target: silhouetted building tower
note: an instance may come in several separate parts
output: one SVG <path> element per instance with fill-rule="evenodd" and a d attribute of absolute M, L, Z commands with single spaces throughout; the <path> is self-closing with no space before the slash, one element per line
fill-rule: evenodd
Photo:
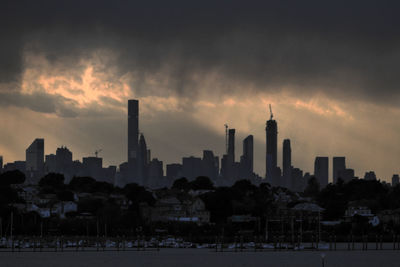
<path fill-rule="evenodd" d="M 27 173 L 28 183 L 32 183 L 34 184 L 38 182 L 38 178 L 39 180 L 43 174 L 44 170 L 44 139 L 38 138 L 39 139 L 35 139 L 33 143 L 26 149 L 26 169 Z"/>
<path fill-rule="evenodd" d="M 148 179 L 149 180 L 145 181 L 144 186 L 146 186 L 155 189 L 153 188 L 158 188 L 166 186 L 163 183 L 163 162 L 158 160 L 157 158 L 153 158 L 149 163 L 148 172 Z"/>
<path fill-rule="evenodd" d="M 240 165 L 240 169 L 241 177 L 239 178 L 249 178 L 253 175 L 254 161 L 254 146 L 253 135 L 248 135 L 243 141 L 243 154 L 241 158 Z"/>
<path fill-rule="evenodd" d="M 328 185 L 329 171 L 329 158 L 327 157 L 317 157 L 315 158 L 314 169 L 314 175 L 318 181 L 320 185 L 321 190 L 322 189 Z"/>
<path fill-rule="evenodd" d="M 182 172 L 183 176 L 187 178 L 188 181 L 192 181 L 196 178 L 201 175 L 202 169 L 202 160 L 201 158 L 190 156 L 192 157 L 183 157 L 182 160 Z"/>
<path fill-rule="evenodd" d="M 128 100 L 128 162 L 129 174 L 128 181 L 131 182 L 133 181 L 131 180 L 136 178 L 137 171 L 138 151 L 139 127 L 139 100 Z"/>
<path fill-rule="evenodd" d="M 140 135 L 139 145 L 139 149 L 138 166 L 137 171 L 138 169 L 138 179 L 143 183 L 141 184 L 146 184 L 146 182 L 148 174 L 148 164 L 149 164 L 147 152 L 148 152 L 146 142 L 143 134 Z"/>
<path fill-rule="evenodd" d="M 333 183 L 336 184 L 341 172 L 343 172 L 346 170 L 345 157 L 333 157 Z"/>
<path fill-rule="evenodd" d="M 230 162 L 235 162 L 235 129 L 229 129 L 229 133 L 228 150 L 228 157 Z"/>
<path fill-rule="evenodd" d="M 291 176 L 292 172 L 291 155 L 291 148 L 290 139 L 285 139 L 283 142 L 283 162 L 282 160 L 283 166 L 283 177 L 284 183 L 288 189 L 293 189 L 293 186 Z"/>
<path fill-rule="evenodd" d="M 370 172 L 366 172 L 364 176 L 364 179 L 367 180 L 372 181 L 376 181 L 377 179 L 376 175 L 374 171 L 368 171 Z"/>
<path fill-rule="evenodd" d="M 181 177 L 182 177 L 182 164 L 179 164 L 176 163 L 172 164 L 168 164 L 166 167 L 166 172 L 167 178 L 170 182 Z"/>
<path fill-rule="evenodd" d="M 213 181 L 215 181 L 218 175 L 219 167 L 219 158 L 214 156 L 213 152 L 210 150 L 204 150 L 203 153 L 202 166 L 202 170 L 201 175 L 208 177 Z"/>
<path fill-rule="evenodd" d="M 266 177 L 269 181 L 273 181 L 276 177 L 277 171 L 277 136 L 278 132 L 277 127 L 277 123 L 274 119 L 273 121 L 273 116 L 271 106 L 270 107 L 270 120 L 267 121 L 266 126 Z"/>
<path fill-rule="evenodd" d="M 397 186 L 399 183 L 399 175 L 398 174 L 394 174 L 392 177 L 392 186 Z"/>
<path fill-rule="evenodd" d="M 3 169 L 3 158 L 4 157 L 0 156 L 0 175 L 2 173 Z"/>

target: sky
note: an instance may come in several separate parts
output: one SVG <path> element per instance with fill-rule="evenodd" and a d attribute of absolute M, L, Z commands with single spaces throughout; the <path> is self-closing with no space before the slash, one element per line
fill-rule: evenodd
<path fill-rule="evenodd" d="M 153 156 L 166 163 L 179 162 L 183 156 L 201 156 L 204 149 L 211 149 L 220 157 L 225 151 L 225 123 L 236 130 L 236 161 L 242 153 L 242 139 L 252 133 L 255 141 L 255 171 L 263 177 L 265 173 L 265 123 L 269 116 L 268 104 L 272 105 L 274 116 L 278 123 L 278 165 L 282 163 L 282 139 L 291 138 L 293 165 L 312 173 L 315 156 L 346 156 L 347 167 L 355 169 L 356 176 L 363 177 L 366 171 L 374 170 L 379 179 L 389 181 L 394 173 L 400 173 L 400 111 L 399 102 L 400 22 L 398 1 L 207 1 L 5 1 L 0 11 L 0 152 L 6 162 L 25 159 L 25 150 L 36 137 L 45 138 L 45 154 L 55 153 L 57 147 L 64 145 L 73 151 L 74 159 L 92 155 L 101 147 L 105 164 L 117 165 L 127 160 L 127 99 L 140 99 L 140 130 L 145 136 Z"/>

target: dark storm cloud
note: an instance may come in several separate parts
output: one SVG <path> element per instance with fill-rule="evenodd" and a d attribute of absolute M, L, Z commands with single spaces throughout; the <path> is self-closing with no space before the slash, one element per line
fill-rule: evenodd
<path fill-rule="evenodd" d="M 0 106 L 11 106 L 22 107 L 27 108 L 34 111 L 42 113 L 55 113 L 62 117 L 74 117 L 78 114 L 73 110 L 74 105 L 75 104 L 61 96 L 57 95 L 51 95 L 44 93 L 22 94 L 18 92 L 12 91 L 14 92 L 0 92 Z"/>
<path fill-rule="evenodd" d="M 139 78 L 133 86 L 141 95 L 149 94 L 145 77 L 161 71 L 169 77 L 167 87 L 181 94 L 195 96 L 202 85 L 192 76 L 195 74 L 206 77 L 208 73 L 218 72 L 226 83 L 265 91 L 283 87 L 290 87 L 298 93 L 307 94 L 320 90 L 337 98 L 361 99 L 394 102 L 399 99 L 398 79 L 398 67 L 400 60 L 400 19 L 397 13 L 400 5 L 397 1 L 200 1 L 143 1 L 139 2 L 117 1 L 11 1 L 0 11 L 2 25 L 0 31 L 3 41 L 0 45 L 0 81 L 5 83 L 18 80 L 24 67 L 22 63 L 23 51 L 43 53 L 50 62 L 61 62 L 72 69 L 82 57 L 89 57 L 91 51 L 104 48 L 115 52 L 118 58 L 113 64 L 117 67 L 120 75 L 129 72 L 135 72 Z M 219 88 L 224 93 L 233 88 Z"/>

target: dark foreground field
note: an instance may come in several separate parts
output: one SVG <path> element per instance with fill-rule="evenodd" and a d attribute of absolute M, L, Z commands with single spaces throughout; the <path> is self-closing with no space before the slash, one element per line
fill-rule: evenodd
<path fill-rule="evenodd" d="M 268 252 L 244 252 L 240 253 L 228 252 L 218 252 L 201 249 L 165 249 L 160 251 L 130 251 L 86 252 L 26 252 L 18 253 L 4 252 L 0 253 L 0 266 L 4 267 L 13 266 L 23 267 L 24 266 L 34 267 L 39 266 L 94 266 L 98 267 L 107 266 L 117 267 L 118 266 L 151 267 L 155 266 L 170 267 L 180 266 L 209 267 L 249 266 L 254 267 L 261 266 L 265 267 L 300 266 L 298 267 L 322 266 L 321 254 L 325 253 L 325 267 L 344 266 L 359 267 L 394 266 L 400 266 L 400 251 L 328 251 L 324 252 L 310 251 L 292 252 L 294 251 Z"/>

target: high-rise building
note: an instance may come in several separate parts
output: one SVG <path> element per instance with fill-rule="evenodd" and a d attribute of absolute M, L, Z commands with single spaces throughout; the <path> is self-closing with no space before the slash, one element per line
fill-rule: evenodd
<path fill-rule="evenodd" d="M 349 182 L 353 179 L 355 178 L 354 171 L 354 169 L 350 169 L 346 168 L 346 169 L 339 171 L 338 177 L 342 179 L 345 183 Z"/>
<path fill-rule="evenodd" d="M 2 173 L 3 169 L 3 158 L 4 157 L 0 156 L 0 175 Z"/>
<path fill-rule="evenodd" d="M 182 164 L 174 163 L 176 164 L 168 164 L 166 167 L 166 174 L 167 178 L 169 181 L 173 181 L 174 180 L 182 177 Z"/>
<path fill-rule="evenodd" d="M 285 139 L 283 142 L 283 159 L 282 163 L 283 167 L 283 180 L 284 184 L 287 188 L 292 189 L 294 188 L 293 182 L 291 178 L 292 171 L 291 156 L 291 148 L 290 139 Z"/>
<path fill-rule="evenodd" d="M 317 157 L 315 158 L 314 169 L 314 175 L 319 183 L 321 189 L 325 188 L 328 184 L 329 172 L 329 158 L 327 157 Z"/>
<path fill-rule="evenodd" d="M 33 142 L 26 150 L 26 170 L 28 175 L 27 176 L 28 183 L 32 183 L 33 184 L 38 183 L 40 179 L 44 172 L 44 139 L 40 138 L 36 138 Z"/>
<path fill-rule="evenodd" d="M 204 150 L 203 153 L 202 164 L 202 168 L 201 175 L 208 177 L 213 181 L 215 181 L 218 175 L 219 167 L 219 158 L 214 156 L 214 155 L 213 151 L 209 150 Z"/>
<path fill-rule="evenodd" d="M 394 174 L 392 177 L 392 186 L 397 186 L 399 183 L 399 175 L 398 174 Z"/>
<path fill-rule="evenodd" d="M 163 178 L 163 162 L 158 160 L 157 158 L 153 158 L 150 162 L 149 165 L 148 180 L 143 185 L 154 189 L 155 188 L 160 188 L 166 186 L 165 182 Z"/>
<path fill-rule="evenodd" d="M 96 157 L 84 157 L 82 161 L 83 174 L 86 176 L 89 176 L 97 180 L 102 176 L 102 162 L 103 164 L 102 158 Z"/>
<path fill-rule="evenodd" d="M 376 181 L 377 179 L 376 175 L 374 171 L 368 171 L 370 172 L 366 172 L 364 176 L 364 179 L 367 180 L 372 181 Z"/>
<path fill-rule="evenodd" d="M 145 184 L 148 174 L 148 165 L 149 165 L 147 153 L 148 152 L 146 142 L 143 134 L 140 135 L 139 146 L 138 165 L 137 171 L 138 169 L 138 174 L 137 176 L 139 180 L 142 184 Z"/>
<path fill-rule="evenodd" d="M 57 164 L 57 169 L 62 173 L 67 173 L 71 171 L 71 168 L 73 160 L 72 153 L 66 146 L 61 146 L 63 147 L 57 148 L 56 152 Z"/>
<path fill-rule="evenodd" d="M 228 159 L 231 163 L 235 162 L 235 129 L 229 129 L 228 149 Z"/>
<path fill-rule="evenodd" d="M 273 118 L 272 113 L 270 119 L 270 120 L 267 121 L 266 126 L 266 178 L 271 182 L 272 182 L 276 179 L 277 173 L 277 133 L 278 135 L 277 123 Z"/>
<path fill-rule="evenodd" d="M 344 171 L 346 169 L 345 158 L 346 157 L 333 157 L 333 183 L 336 184 L 339 177 L 340 172 Z"/>
<path fill-rule="evenodd" d="M 192 157 L 184 157 L 182 160 L 182 172 L 183 176 L 187 178 L 188 181 L 191 181 L 201 175 L 202 171 L 202 160 L 201 158 L 190 156 Z"/>
<path fill-rule="evenodd" d="M 254 144 L 253 137 L 254 136 L 250 135 L 243 140 L 243 154 L 240 159 L 239 170 L 240 175 L 239 179 L 250 179 L 253 177 L 254 159 Z"/>
<path fill-rule="evenodd" d="M 139 100 L 128 100 L 128 163 L 129 169 L 128 173 L 129 173 L 128 181 L 131 182 L 136 178 L 137 170 L 138 151 L 139 131 Z"/>
<path fill-rule="evenodd" d="M 45 174 L 52 173 L 57 173 L 59 172 L 57 168 L 57 159 L 55 154 L 51 154 L 49 155 L 45 155 L 45 165 L 44 170 Z"/>

